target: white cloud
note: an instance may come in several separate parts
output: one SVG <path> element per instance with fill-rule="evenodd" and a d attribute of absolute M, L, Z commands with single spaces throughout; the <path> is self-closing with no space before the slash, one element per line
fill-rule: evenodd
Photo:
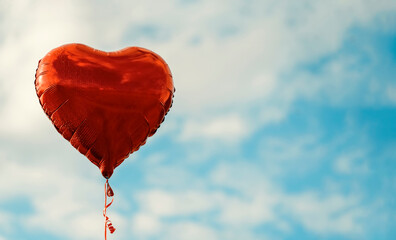
<path fill-rule="evenodd" d="M 307 229 L 322 235 L 325 235 L 331 233 L 359 235 L 364 232 L 364 226 L 360 224 L 361 220 L 367 218 L 367 209 L 359 203 L 360 201 L 356 196 L 348 196 L 337 194 L 332 194 L 324 198 L 315 193 L 304 193 L 294 196 L 290 196 L 286 199 L 285 210 L 295 217 L 295 221 L 299 222 Z"/>
<path fill-rule="evenodd" d="M 170 240 L 183 239 L 218 239 L 216 236 L 216 232 L 211 228 L 202 224 L 186 221 L 179 222 L 168 224 L 170 223 L 166 223 L 160 222 L 158 216 L 147 214 L 140 213 L 134 216 L 132 222 L 132 233 L 143 239 L 157 237 L 160 239 Z"/>
<path fill-rule="evenodd" d="M 391 102 L 396 103 L 396 86 L 388 86 L 386 90 L 386 95 Z"/>
<path fill-rule="evenodd" d="M 255 196 L 246 196 L 241 198 L 231 197 L 225 197 L 219 206 L 223 209 L 219 217 L 219 222 L 230 227 L 230 228 L 234 227 L 245 226 L 251 227 L 258 226 L 274 222 L 275 218 L 275 214 L 272 208 L 276 206 L 277 197 L 265 195 L 258 192 Z M 261 186 L 258 184 L 258 188 Z"/>
<path fill-rule="evenodd" d="M 324 159 L 329 152 L 332 146 L 325 146 L 319 143 L 321 136 L 315 130 L 316 134 L 305 134 L 307 135 L 300 134 L 296 136 L 290 136 L 286 138 L 282 137 L 268 137 L 260 139 L 258 151 L 262 169 L 269 176 L 279 176 L 291 174 L 294 176 L 303 176 L 315 170 L 320 165 L 323 163 Z"/>
<path fill-rule="evenodd" d="M 335 160 L 334 169 L 340 173 L 347 174 L 364 174 L 370 172 L 369 167 L 366 159 L 365 158 L 367 153 L 362 150 L 358 150 L 356 151 L 350 152 L 342 154 L 338 157 Z"/>
<path fill-rule="evenodd" d="M 16 217 L 14 217 L 12 213 L 5 211 L 0 211 L 0 217 L 1 215 L 0 222 L 0 229 L 3 235 L 4 234 L 8 234 L 16 230 L 14 225 L 16 221 Z M 2 239 L 2 235 L 0 235 L 0 239 Z"/>
<path fill-rule="evenodd" d="M 157 216 L 148 214 L 140 213 L 141 214 L 137 214 L 133 217 L 132 224 L 132 231 L 138 235 L 148 236 L 157 234 L 161 227 L 161 223 L 159 221 Z"/>
<path fill-rule="evenodd" d="M 323 189 L 323 193 L 306 190 L 290 193 L 280 185 L 271 180 L 254 165 L 247 163 L 222 163 L 213 171 L 210 178 L 206 178 L 205 185 L 199 190 L 163 190 L 155 189 L 141 191 L 137 196 L 139 211 L 134 220 L 135 224 L 140 227 L 135 229 L 140 233 L 152 236 L 160 236 L 165 239 L 172 239 L 173 235 L 169 230 L 180 224 L 189 224 L 191 218 L 196 219 L 196 224 L 200 224 L 217 227 L 210 230 L 214 239 L 224 239 L 230 231 L 237 236 L 250 236 L 245 239 L 257 239 L 258 236 L 252 235 L 252 228 L 268 226 L 288 234 L 293 231 L 292 226 L 296 224 L 319 236 L 326 236 L 340 234 L 344 236 L 361 236 L 365 231 L 367 224 L 366 220 L 371 217 L 379 218 L 384 212 L 373 212 L 373 206 L 365 203 L 358 194 L 345 195 L 333 189 Z M 175 219 L 170 222 L 166 219 Z M 148 233 L 153 229 L 153 234 Z"/>
<path fill-rule="evenodd" d="M 25 198 L 31 205 L 32 211 L 23 214 L 23 218 L 13 218 L 13 214 L 8 212 L 10 221 L 23 226 L 28 232 L 41 231 L 70 238 L 89 239 L 96 239 L 102 236 L 104 219 L 102 215 L 103 193 L 103 186 L 86 177 L 78 175 L 66 168 L 60 170 L 50 165 L 31 163 L 21 163 L 9 161 L 3 157 L 0 162 L 2 171 L 1 176 L 2 181 L 8 183 L 0 185 L 0 191 L 8 194 L 0 195 L 0 202 L 7 201 L 17 198 Z M 110 214 L 112 218 L 117 219 L 117 224 L 123 226 L 124 219 L 115 213 Z M 13 232 L 17 230 L 6 224 L 1 225 L 10 231 Z"/>
<path fill-rule="evenodd" d="M 167 240 L 183 240 L 187 239 L 196 240 L 206 239 L 211 240 L 215 240 L 220 239 L 216 236 L 216 232 L 212 229 L 210 227 L 206 226 L 192 222 L 181 222 L 183 223 L 170 224 L 168 231 L 167 229 L 168 234 L 167 235 L 166 234 L 164 239 Z"/>
<path fill-rule="evenodd" d="M 212 209 L 215 203 L 211 203 L 206 200 L 207 196 L 206 194 L 192 191 L 189 191 L 177 193 L 170 193 L 166 191 L 162 190 L 151 190 L 138 195 L 139 202 L 143 203 L 142 210 L 157 216 L 167 216 L 182 215 L 186 215 L 208 211 L 210 209 Z"/>
<path fill-rule="evenodd" d="M 221 116 L 216 118 L 208 120 L 198 121 L 188 121 L 184 126 L 180 140 L 184 141 L 187 140 L 192 140 L 204 138 L 205 139 L 220 140 L 223 142 L 239 142 L 245 137 L 249 135 L 251 130 L 249 124 L 240 117 L 236 116 Z"/>

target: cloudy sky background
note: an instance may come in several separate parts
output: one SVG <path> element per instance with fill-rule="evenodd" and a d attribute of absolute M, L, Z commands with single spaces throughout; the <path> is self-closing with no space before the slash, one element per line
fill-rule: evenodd
<path fill-rule="evenodd" d="M 116 194 L 115 204 L 107 211 L 117 230 L 109 239 L 162 240 L 365 239 L 396 239 L 396 1 L 377 0 L 319 1 L 238 0 L 108 1 L 0 1 L 0 240 L 23 239 L 87 240 L 103 238 L 103 179 L 98 169 L 58 134 L 40 107 L 33 85 L 37 61 L 52 49 L 66 43 L 79 42 L 104 51 L 113 51 L 129 46 L 141 46 L 155 51 L 167 61 L 173 74 L 176 91 L 173 107 L 158 132 L 139 151 L 131 156 L 116 170 L 110 182 Z"/>

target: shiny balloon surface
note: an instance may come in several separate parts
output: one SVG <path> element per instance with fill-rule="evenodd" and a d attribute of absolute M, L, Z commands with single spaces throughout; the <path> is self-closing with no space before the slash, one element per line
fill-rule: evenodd
<path fill-rule="evenodd" d="M 147 138 L 155 133 L 171 106 L 173 97 L 174 89 L 171 72 L 164 60 L 156 54 L 146 49 L 135 47 L 131 47 L 115 52 L 103 52 L 81 44 L 68 44 L 52 50 L 40 61 L 36 73 L 35 87 L 41 106 L 60 134 L 72 144 L 79 152 L 83 154 L 100 169 L 105 178 L 110 178 L 114 169 L 122 163 L 132 152 L 136 151 L 145 143 Z"/>

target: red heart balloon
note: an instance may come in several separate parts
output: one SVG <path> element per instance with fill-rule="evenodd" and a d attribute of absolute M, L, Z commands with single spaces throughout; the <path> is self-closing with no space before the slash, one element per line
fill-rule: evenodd
<path fill-rule="evenodd" d="M 35 87 L 41 106 L 60 134 L 99 168 L 105 178 L 110 178 L 114 169 L 124 161 L 132 152 L 136 151 L 145 143 L 147 138 L 155 133 L 171 106 L 174 90 L 171 72 L 163 59 L 158 55 L 144 48 L 132 47 L 114 52 L 103 52 L 81 44 L 68 44 L 52 50 L 44 58 L 40 60 L 36 73 Z"/>

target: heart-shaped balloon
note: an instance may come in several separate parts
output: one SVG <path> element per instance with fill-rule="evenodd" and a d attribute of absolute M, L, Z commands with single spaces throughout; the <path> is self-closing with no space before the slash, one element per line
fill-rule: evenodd
<path fill-rule="evenodd" d="M 163 59 L 158 55 L 148 50 L 137 47 L 132 47 L 114 52 L 103 52 L 81 44 L 68 44 L 52 50 L 44 58 L 40 60 L 36 73 L 35 87 L 41 106 L 60 134 L 99 168 L 105 178 L 110 178 L 114 169 L 124 161 L 132 152 L 136 151 L 145 143 L 147 138 L 155 133 L 171 106 L 174 90 L 171 72 Z"/>

